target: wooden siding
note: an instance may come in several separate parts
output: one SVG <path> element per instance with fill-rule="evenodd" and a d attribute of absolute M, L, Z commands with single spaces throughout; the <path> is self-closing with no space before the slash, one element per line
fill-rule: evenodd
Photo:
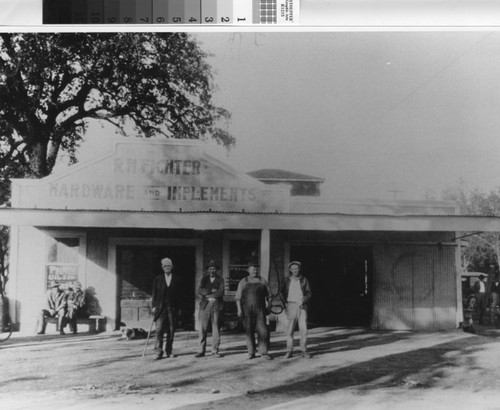
<path fill-rule="evenodd" d="M 422 246 L 416 245 L 410 246 L 397 245 L 383 246 L 379 245 L 374 248 L 374 278 L 375 282 L 374 311 L 372 326 L 377 329 L 410 330 L 446 330 L 456 328 L 457 324 L 457 301 L 455 256 L 456 248 L 451 246 Z"/>

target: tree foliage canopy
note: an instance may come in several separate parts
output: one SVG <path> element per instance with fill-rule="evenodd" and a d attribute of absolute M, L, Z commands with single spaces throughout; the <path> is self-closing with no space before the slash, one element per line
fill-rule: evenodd
<path fill-rule="evenodd" d="M 462 261 L 464 269 L 471 271 L 478 271 L 488 273 L 493 271 L 497 271 L 500 264 L 500 233 L 490 232 L 472 234 L 464 239 L 468 242 L 468 246 L 462 254 Z M 468 192 L 464 189 L 463 185 L 459 184 L 458 186 L 448 189 L 445 193 L 445 199 L 456 201 L 459 206 L 461 213 L 467 215 L 490 216 L 500 216 L 500 188 L 486 193 L 475 190 Z"/>
<path fill-rule="evenodd" d="M 109 122 L 122 131 L 131 130 L 145 137 L 163 134 L 171 138 L 211 138 L 226 146 L 231 146 L 235 141 L 223 126 L 230 116 L 226 110 L 213 104 L 212 99 L 214 88 L 211 68 L 206 61 L 207 55 L 199 48 L 198 44 L 185 33 L 1 33 L 0 38 L 0 171 L 3 177 L 21 176 L 39 178 L 50 174 L 60 152 L 65 151 L 74 162 L 75 154 L 90 119 Z"/>

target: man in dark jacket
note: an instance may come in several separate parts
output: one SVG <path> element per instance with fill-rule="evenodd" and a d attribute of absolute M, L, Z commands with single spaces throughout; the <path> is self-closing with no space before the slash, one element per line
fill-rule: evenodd
<path fill-rule="evenodd" d="M 479 280 L 474 283 L 473 288 L 477 302 L 476 307 L 476 311 L 478 318 L 479 325 L 483 324 L 484 315 L 486 311 L 488 299 L 488 285 L 485 281 L 485 275 L 479 275 Z"/>
<path fill-rule="evenodd" d="M 288 323 L 286 334 L 287 342 L 287 352 L 284 358 L 291 358 L 294 344 L 293 339 L 295 328 L 298 324 L 300 335 L 300 347 L 303 357 L 309 358 L 311 357 L 307 350 L 307 312 L 308 306 L 311 296 L 311 289 L 308 281 L 301 273 L 301 262 L 297 261 L 291 261 L 288 266 L 291 275 L 285 281 L 282 290 L 282 295 L 286 305 L 286 312 Z"/>
<path fill-rule="evenodd" d="M 70 330 L 73 334 L 77 334 L 77 319 L 79 315 L 81 315 L 85 302 L 85 294 L 83 291 L 79 282 L 75 282 L 69 286 L 67 293 L 67 311 L 66 315 L 69 325 Z"/>
<path fill-rule="evenodd" d="M 156 332 L 155 349 L 157 352 L 157 360 L 162 359 L 165 353 L 167 358 L 172 357 L 172 349 L 175 331 L 179 292 L 179 285 L 176 279 L 172 273 L 173 267 L 172 261 L 168 258 L 163 258 L 161 263 L 163 274 L 158 275 L 153 279 L 152 302 L 152 311 L 156 326 Z M 163 349 L 163 340 L 166 331 L 166 340 L 165 349 Z"/>
<path fill-rule="evenodd" d="M 224 285 L 224 279 L 216 274 L 219 267 L 213 259 L 207 266 L 207 273 L 201 280 L 198 290 L 198 294 L 201 298 L 199 306 L 199 320 L 200 324 L 199 337 L 199 350 L 195 357 L 199 358 L 205 356 L 208 329 L 210 321 L 212 325 L 212 357 L 221 357 L 219 353 L 220 340 L 219 323 L 219 317 L 222 312 L 223 305 Z"/>

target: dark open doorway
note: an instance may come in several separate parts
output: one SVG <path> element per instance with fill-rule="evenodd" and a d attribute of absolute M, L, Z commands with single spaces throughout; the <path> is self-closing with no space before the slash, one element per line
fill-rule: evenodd
<path fill-rule="evenodd" d="M 174 267 L 173 274 L 181 278 L 182 294 L 178 327 L 184 329 L 194 329 L 195 295 L 195 282 L 196 248 L 191 246 L 118 246 L 117 251 L 117 269 L 119 290 L 118 294 L 119 300 L 119 321 L 129 326 L 147 328 L 151 323 L 152 318 L 150 307 L 152 284 L 154 276 L 162 273 L 161 266 L 161 258 L 168 257 L 172 260 Z"/>
<path fill-rule="evenodd" d="M 372 247 L 344 246 L 312 245 L 291 245 L 291 260 L 298 260 L 302 262 L 302 271 L 309 280 L 313 294 L 309 316 L 309 321 L 312 326 L 334 326 L 338 325 L 345 326 L 369 326 L 372 314 Z"/>

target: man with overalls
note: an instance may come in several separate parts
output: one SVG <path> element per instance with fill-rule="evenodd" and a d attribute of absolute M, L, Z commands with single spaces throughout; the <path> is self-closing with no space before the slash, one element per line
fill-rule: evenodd
<path fill-rule="evenodd" d="M 267 281 L 259 275 L 259 264 L 252 260 L 248 265 L 248 276 L 242 279 L 239 283 L 235 297 L 238 317 L 243 318 L 243 321 L 246 333 L 246 341 L 248 352 L 248 359 L 255 358 L 256 347 L 255 338 L 255 331 L 258 335 L 258 348 L 260 355 L 268 360 L 272 360 L 272 358 L 268 353 L 268 329 L 266 323 L 266 317 L 269 307 L 269 298 L 271 293 Z"/>

